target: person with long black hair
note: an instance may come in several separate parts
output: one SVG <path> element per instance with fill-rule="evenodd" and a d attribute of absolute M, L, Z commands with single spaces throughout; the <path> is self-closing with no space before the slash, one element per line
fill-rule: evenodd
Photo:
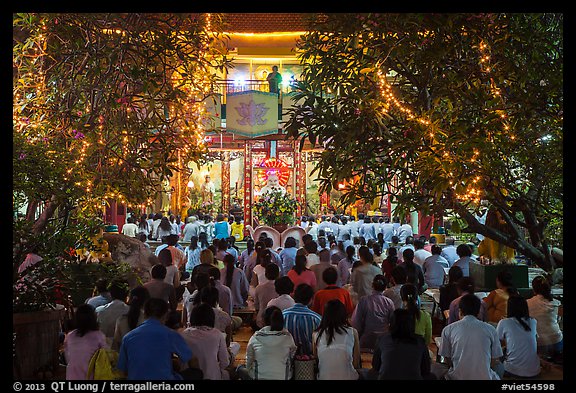
<path fill-rule="evenodd" d="M 221 277 L 224 277 L 223 284 L 230 289 L 232 296 L 232 308 L 242 308 L 247 306 L 247 301 L 249 290 L 249 284 L 245 274 L 241 268 L 235 266 L 235 260 L 233 256 L 227 253 L 224 258 L 224 263 L 225 267 L 221 270 Z"/>
<path fill-rule="evenodd" d="M 130 291 L 128 302 L 129 308 L 127 313 L 119 317 L 116 321 L 114 335 L 111 347 L 112 349 L 119 350 L 123 336 L 127 333 L 135 328 L 145 320 L 144 309 L 144 304 L 150 297 L 149 291 L 144 286 L 137 286 Z"/>
<path fill-rule="evenodd" d="M 193 235 L 190 239 L 190 244 L 185 249 L 185 254 L 187 262 L 186 263 L 185 270 L 191 274 L 195 266 L 200 265 L 200 256 L 201 248 L 198 244 L 198 237 Z"/>
<path fill-rule="evenodd" d="M 512 274 L 507 270 L 502 270 L 497 274 L 496 281 L 496 289 L 492 290 L 487 297 L 483 299 L 486 305 L 486 311 L 487 315 L 486 322 L 496 324 L 507 315 L 507 302 L 509 297 L 518 293 L 512 281 Z"/>
<path fill-rule="evenodd" d="M 312 350 L 314 355 L 318 357 L 318 380 L 358 380 L 360 375 L 358 371 L 361 367 L 360 347 L 358 333 L 356 329 L 349 325 L 347 310 L 343 303 L 337 299 L 333 299 L 326 303 L 320 324 L 314 332 L 312 336 Z"/>
<path fill-rule="evenodd" d="M 538 276 L 532 280 L 533 297 L 527 300 L 530 316 L 536 319 L 538 338 L 537 336 L 538 352 L 544 356 L 553 356 L 562 355 L 563 351 L 563 333 L 558 322 L 558 315 L 561 304 L 559 300 L 552 298 L 550 283 L 546 277 Z"/>
<path fill-rule="evenodd" d="M 505 371 L 504 376 L 534 377 L 540 373 L 540 359 L 537 353 L 537 323 L 535 319 L 530 317 L 528 306 L 526 299 L 519 295 L 513 295 L 508 298 L 507 311 L 507 318 L 501 319 L 496 328 L 499 339 L 505 343 L 505 357 L 503 363 Z"/>
<path fill-rule="evenodd" d="M 415 285 L 408 283 L 401 287 L 400 293 L 403 303 L 403 308 L 409 311 L 414 318 L 415 328 L 415 333 L 423 337 L 426 345 L 430 344 L 432 339 L 432 326 L 431 317 L 428 311 L 421 309 L 419 303 L 419 296 Z"/>
<path fill-rule="evenodd" d="M 356 262 L 355 256 L 356 250 L 354 246 L 348 246 L 345 251 L 346 253 L 346 257 L 342 259 L 338 262 L 338 273 L 339 278 L 338 281 L 337 286 L 342 287 L 350 282 L 349 280 L 353 264 Z"/>
<path fill-rule="evenodd" d="M 243 269 L 249 258 L 254 252 L 255 250 L 255 243 L 253 239 L 249 237 L 246 241 L 246 249 L 242 252 L 238 258 L 238 268 Z"/>

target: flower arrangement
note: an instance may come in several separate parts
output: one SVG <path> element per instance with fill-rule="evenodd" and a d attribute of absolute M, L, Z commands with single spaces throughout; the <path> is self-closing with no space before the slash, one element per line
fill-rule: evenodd
<path fill-rule="evenodd" d="M 267 225 L 271 226 L 279 224 L 290 225 L 294 224 L 295 220 L 295 213 L 298 205 L 297 201 L 288 194 L 278 190 L 274 190 L 264 194 L 254 206 L 254 211 L 260 221 Z"/>
<path fill-rule="evenodd" d="M 214 210 L 215 204 L 214 202 L 208 201 L 203 201 L 200 205 L 200 210 L 207 212 L 211 212 Z"/>

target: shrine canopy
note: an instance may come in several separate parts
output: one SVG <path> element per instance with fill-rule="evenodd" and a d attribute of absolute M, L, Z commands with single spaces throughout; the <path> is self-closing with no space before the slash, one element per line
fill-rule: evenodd
<path fill-rule="evenodd" d="M 235 93 L 231 93 L 227 95 L 227 111 L 226 128 L 227 132 L 245 137 L 252 138 L 275 134 L 278 134 L 278 95 L 273 93 L 251 90 Z"/>

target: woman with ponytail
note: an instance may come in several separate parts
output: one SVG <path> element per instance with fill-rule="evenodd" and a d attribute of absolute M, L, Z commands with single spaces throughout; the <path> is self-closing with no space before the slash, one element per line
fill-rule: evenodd
<path fill-rule="evenodd" d="M 496 289 L 492 290 L 487 297 L 482 300 L 486 303 L 487 316 L 486 321 L 495 324 L 496 324 L 507 315 L 507 306 L 508 298 L 512 295 L 518 294 L 517 290 L 512 283 L 512 274 L 506 270 L 501 270 L 496 277 Z"/>
<path fill-rule="evenodd" d="M 503 363 L 505 371 L 504 376 L 532 378 L 537 376 L 540 372 L 540 359 L 537 353 L 537 323 L 535 319 L 530 317 L 528 306 L 526 299 L 518 295 L 513 295 L 508 298 L 507 305 L 507 318 L 501 319 L 496 328 L 499 339 L 505 343 L 506 349 L 506 353 Z"/>
<path fill-rule="evenodd" d="M 403 303 L 403 308 L 409 311 L 413 315 L 415 324 L 415 334 L 419 335 L 423 337 L 426 345 L 430 344 L 432 337 L 432 327 L 431 316 L 427 311 L 420 309 L 418 291 L 415 285 L 408 283 L 403 285 L 400 292 Z"/>
<path fill-rule="evenodd" d="M 221 275 L 224 279 L 223 284 L 230 289 L 232 297 L 232 308 L 242 308 L 247 306 L 247 302 L 249 286 L 246 276 L 242 269 L 235 266 L 235 258 L 230 254 L 226 254 L 223 261 L 225 266 L 221 271 Z"/>
<path fill-rule="evenodd" d="M 238 367 L 237 373 L 240 378 L 246 380 L 258 379 L 265 380 L 287 380 L 292 378 L 292 371 L 291 362 L 297 349 L 292 336 L 289 331 L 284 328 L 284 320 L 282 312 L 277 306 L 271 306 L 266 308 L 264 315 L 264 327 L 254 333 L 248 342 L 246 350 L 246 364 Z"/>
<path fill-rule="evenodd" d="M 144 309 L 144 303 L 150 298 L 149 291 L 144 286 L 139 286 L 132 289 L 130 293 L 128 302 L 129 306 L 128 312 L 117 319 L 111 348 L 118 351 L 124 335 L 138 326 L 145 320 Z"/>
<path fill-rule="evenodd" d="M 538 352 L 545 356 L 554 356 L 563 354 L 563 333 L 558 322 L 558 314 L 561 304 L 559 300 L 552 298 L 550 282 L 544 276 L 537 276 L 532 281 L 533 297 L 527 300 L 530 315 L 537 320 L 537 334 Z"/>

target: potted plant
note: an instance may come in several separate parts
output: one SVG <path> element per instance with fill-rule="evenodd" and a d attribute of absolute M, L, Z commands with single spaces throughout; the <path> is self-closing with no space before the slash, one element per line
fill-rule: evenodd
<path fill-rule="evenodd" d="M 273 227 L 281 233 L 289 226 L 294 224 L 295 220 L 295 213 L 298 205 L 297 201 L 288 194 L 279 190 L 274 190 L 264 194 L 254 205 L 254 211 L 260 221 L 266 225 Z"/>

